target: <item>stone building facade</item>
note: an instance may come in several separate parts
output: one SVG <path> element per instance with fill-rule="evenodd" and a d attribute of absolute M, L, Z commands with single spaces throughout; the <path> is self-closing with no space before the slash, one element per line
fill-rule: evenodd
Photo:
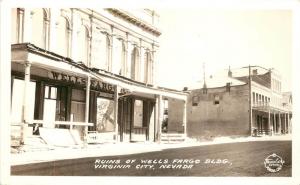
<path fill-rule="evenodd" d="M 187 111 L 188 126 L 187 131 L 189 137 L 202 138 L 209 139 L 214 137 L 227 136 L 252 136 L 282 134 L 286 134 L 291 133 L 292 101 L 291 93 L 281 93 L 281 77 L 277 71 L 273 69 L 268 70 L 258 66 L 253 66 L 232 70 L 228 69 L 227 74 L 218 74 L 214 77 L 212 76 L 205 81 L 205 86 L 202 88 L 189 90 L 190 94 L 188 98 Z"/>
<path fill-rule="evenodd" d="M 66 129 L 78 131 L 81 140 L 96 139 L 133 142 L 131 141 L 159 141 L 161 132 L 161 125 L 163 118 L 163 99 L 170 98 L 186 103 L 186 94 L 181 92 L 157 86 L 156 74 L 158 66 L 157 53 L 159 46 L 158 39 L 161 33 L 157 27 L 159 16 L 155 11 L 147 9 L 127 11 L 120 9 L 112 9 L 42 8 L 31 9 L 27 8 L 16 8 L 11 10 L 12 24 L 12 49 L 12 108 L 11 112 L 12 126 L 20 129 L 21 144 L 27 135 L 31 135 L 35 127 L 51 129 Z M 179 119 L 182 127 L 186 128 L 186 122 L 183 114 Z"/>

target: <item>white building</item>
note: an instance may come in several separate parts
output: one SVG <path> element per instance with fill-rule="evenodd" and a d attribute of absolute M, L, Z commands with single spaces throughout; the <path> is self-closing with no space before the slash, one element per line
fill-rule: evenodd
<path fill-rule="evenodd" d="M 186 94 L 178 91 L 157 87 L 156 75 L 158 64 L 156 53 L 159 47 L 158 38 L 161 33 L 157 27 L 159 16 L 155 11 L 147 9 L 127 11 L 119 9 L 56 9 L 40 8 L 36 9 L 22 8 L 12 9 L 12 101 L 12 107 L 11 111 L 12 125 L 16 128 L 20 128 L 20 136 L 22 143 L 27 136 L 32 134 L 33 126 L 37 125 L 44 130 L 78 130 L 82 139 L 89 139 L 88 133 L 96 138 L 120 141 L 156 141 L 160 139 L 161 127 L 163 116 L 163 109 L 162 100 L 168 97 L 182 103 L 182 125 L 185 129 L 186 119 L 185 112 Z"/>

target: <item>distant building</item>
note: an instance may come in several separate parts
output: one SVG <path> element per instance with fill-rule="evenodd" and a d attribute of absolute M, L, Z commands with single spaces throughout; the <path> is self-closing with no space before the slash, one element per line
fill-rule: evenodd
<path fill-rule="evenodd" d="M 147 9 L 135 10 L 130 11 L 119 9 L 38 8 L 16 8 L 11 10 L 12 22 L 11 47 L 12 55 L 12 106 L 11 113 L 13 130 L 22 130 L 14 132 L 20 133 L 21 140 L 34 133 L 32 131 L 37 125 L 41 128 L 78 130 L 82 140 L 92 138 L 97 139 L 129 142 L 134 141 L 159 141 L 160 137 L 163 118 L 163 99 L 169 98 L 180 102 L 183 111 L 186 100 L 187 94 L 174 90 L 158 87 L 156 77 L 158 62 L 156 53 L 159 47 L 158 38 L 161 33 L 157 26 L 159 16 L 155 11 Z M 179 121 L 184 129 L 186 123 L 182 113 Z"/>
<path fill-rule="evenodd" d="M 279 73 L 273 69 L 268 70 L 258 66 L 252 66 L 249 72 L 249 67 L 242 68 L 234 70 L 229 70 L 225 73 L 217 74 L 206 79 L 202 88 L 188 90 L 189 94 L 187 107 L 187 117 L 188 121 L 187 132 L 189 137 L 202 138 L 208 138 L 222 136 L 238 136 L 265 135 L 284 134 L 291 133 L 292 103 L 292 96 L 290 92 L 286 93 L 281 93 L 281 77 Z"/>

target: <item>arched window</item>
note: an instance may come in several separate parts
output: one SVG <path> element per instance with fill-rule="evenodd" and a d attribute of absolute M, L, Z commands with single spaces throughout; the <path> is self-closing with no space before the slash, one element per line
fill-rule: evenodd
<path fill-rule="evenodd" d="M 133 51 L 132 49 L 131 58 L 131 79 L 136 80 L 138 80 L 138 75 L 139 59 L 139 51 L 137 47 L 134 47 Z"/>
<path fill-rule="evenodd" d="M 78 52 L 79 57 L 78 60 L 82 62 L 86 65 L 88 65 L 88 61 L 89 45 L 89 34 L 88 30 L 86 26 L 82 25 L 80 29 L 79 35 L 78 38 Z"/>
<path fill-rule="evenodd" d="M 111 66 L 110 68 L 111 62 L 111 51 L 112 53 L 111 48 L 112 50 L 111 45 L 111 40 L 109 36 L 110 35 L 106 35 L 106 40 L 105 38 L 106 42 L 106 51 L 105 58 L 106 56 L 105 60 L 106 64 L 107 65 L 105 70 L 110 71 L 111 71 Z"/>
<path fill-rule="evenodd" d="M 116 74 L 123 75 L 125 74 L 125 47 L 124 40 L 120 38 L 115 38 L 113 42 L 113 55 L 112 68 L 112 72 Z"/>
<path fill-rule="evenodd" d="M 70 26 L 68 21 L 66 17 L 60 16 L 57 28 L 57 50 L 58 54 L 59 54 L 65 57 L 69 57 L 69 53 L 70 35 Z"/>
<path fill-rule="evenodd" d="M 46 49 L 47 29 L 46 25 L 47 17 L 47 12 L 44 10 L 46 9 L 35 9 L 31 12 L 32 18 L 32 41 L 31 39 L 32 44 L 33 44 L 44 49 Z"/>
<path fill-rule="evenodd" d="M 144 77 L 145 83 L 150 83 L 151 85 L 152 81 L 152 77 L 153 73 L 152 70 L 153 72 L 152 65 L 152 59 L 150 51 L 148 50 L 149 51 L 145 52 L 144 61 L 145 61 L 144 68 Z"/>
<path fill-rule="evenodd" d="M 126 74 L 126 47 L 124 41 L 122 41 L 122 45 L 121 60 L 121 75 L 125 76 Z"/>

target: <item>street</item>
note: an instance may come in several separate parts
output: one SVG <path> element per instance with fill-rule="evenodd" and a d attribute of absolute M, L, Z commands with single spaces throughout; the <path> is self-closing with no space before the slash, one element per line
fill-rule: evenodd
<path fill-rule="evenodd" d="M 255 176 L 284 176 L 288 177 L 292 175 L 292 141 L 254 141 L 252 142 L 247 142 L 220 144 L 205 146 L 200 146 L 172 149 L 168 149 L 160 151 L 138 154 L 102 157 L 64 160 L 52 162 L 47 162 L 35 164 L 20 165 L 11 167 L 11 175 L 27 175 L 50 176 Z M 269 172 L 264 165 L 265 158 L 274 153 L 281 157 L 284 161 L 282 169 L 275 173 Z"/>

